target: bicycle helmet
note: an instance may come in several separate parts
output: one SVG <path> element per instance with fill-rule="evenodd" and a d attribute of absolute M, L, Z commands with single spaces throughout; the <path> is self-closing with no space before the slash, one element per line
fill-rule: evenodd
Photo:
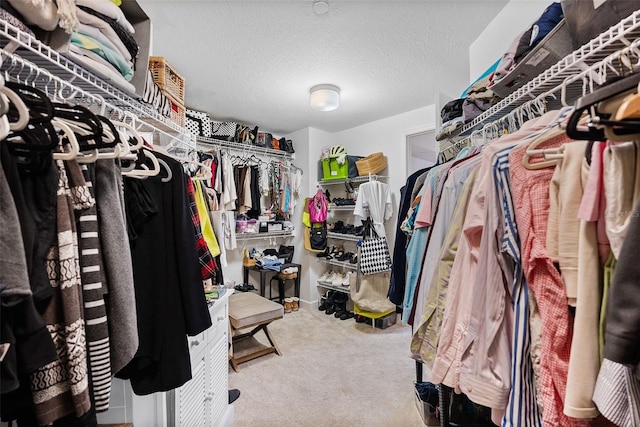
<path fill-rule="evenodd" d="M 336 158 L 347 154 L 346 148 L 340 145 L 336 145 L 332 147 L 331 148 L 329 152 L 329 158 Z"/>

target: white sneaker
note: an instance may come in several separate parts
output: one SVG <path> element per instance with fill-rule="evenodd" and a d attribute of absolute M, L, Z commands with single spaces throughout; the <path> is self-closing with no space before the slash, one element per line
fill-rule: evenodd
<path fill-rule="evenodd" d="M 330 270 L 328 271 L 327 271 L 323 274 L 317 279 L 317 282 L 322 283 L 324 283 L 329 276 L 334 272 Z"/>
<path fill-rule="evenodd" d="M 342 273 L 338 273 L 331 283 L 334 286 L 341 286 L 342 283 L 344 279 L 344 274 Z"/>
<path fill-rule="evenodd" d="M 332 271 L 327 278 L 322 281 L 321 283 L 326 284 L 332 284 L 335 279 L 336 279 L 337 275 L 337 273 Z"/>
<path fill-rule="evenodd" d="M 345 287 L 349 287 L 350 285 L 351 274 L 352 276 L 353 272 L 350 271 L 346 273 L 342 281 L 341 286 Z"/>

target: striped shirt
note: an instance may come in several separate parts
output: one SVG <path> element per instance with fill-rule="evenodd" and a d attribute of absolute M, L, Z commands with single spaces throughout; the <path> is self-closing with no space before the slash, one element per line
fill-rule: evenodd
<path fill-rule="evenodd" d="M 536 402 L 536 390 L 533 372 L 533 365 L 530 355 L 531 338 L 529 328 L 529 292 L 527 283 L 524 277 L 521 262 L 520 243 L 511 193 L 509 174 L 509 154 L 512 148 L 508 148 L 499 152 L 494 158 L 493 165 L 493 177 L 502 212 L 503 230 L 501 252 L 512 259 L 514 268 L 513 281 L 510 287 L 511 300 L 514 310 L 512 348 L 511 389 L 507 406 L 502 422 L 502 427 L 536 427 L 542 425 L 541 413 Z"/>

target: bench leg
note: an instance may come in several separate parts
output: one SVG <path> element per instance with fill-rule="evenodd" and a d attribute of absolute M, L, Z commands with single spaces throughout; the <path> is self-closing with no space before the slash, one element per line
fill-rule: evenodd
<path fill-rule="evenodd" d="M 233 356 L 230 358 L 230 362 L 235 372 L 238 372 L 238 364 L 275 352 L 277 355 L 281 356 L 282 354 L 279 349 L 275 340 L 268 329 L 268 323 L 259 325 L 249 332 L 232 337 L 232 342 L 234 342 L 254 336 L 258 331 L 263 330 L 271 346 L 240 357 Z"/>
<path fill-rule="evenodd" d="M 265 324 L 263 329 L 268 340 L 271 345 L 274 349 L 276 353 L 277 354 L 281 356 L 282 355 L 280 351 L 274 338 L 268 329 L 267 324 Z"/>

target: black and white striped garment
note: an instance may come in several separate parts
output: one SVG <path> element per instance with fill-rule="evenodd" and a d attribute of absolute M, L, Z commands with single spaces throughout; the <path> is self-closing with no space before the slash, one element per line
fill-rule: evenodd
<path fill-rule="evenodd" d="M 88 354 L 88 364 L 91 381 L 91 391 L 96 412 L 105 411 L 109 408 L 111 385 L 110 344 L 105 301 L 105 295 L 107 291 L 99 234 L 99 229 L 93 184 L 95 180 L 95 165 L 83 163 L 80 167 L 90 194 L 86 195 L 89 207 L 76 212 L 79 247 L 84 313 Z"/>

